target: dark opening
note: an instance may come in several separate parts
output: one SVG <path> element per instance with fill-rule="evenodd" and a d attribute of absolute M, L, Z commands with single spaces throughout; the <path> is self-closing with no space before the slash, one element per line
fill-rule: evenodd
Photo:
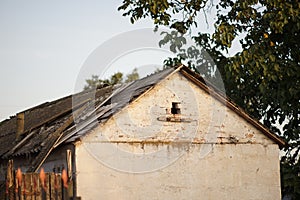
<path fill-rule="evenodd" d="M 181 114 L 181 109 L 180 111 L 179 104 L 181 103 L 177 102 L 172 102 L 172 106 L 171 111 L 172 114 Z"/>

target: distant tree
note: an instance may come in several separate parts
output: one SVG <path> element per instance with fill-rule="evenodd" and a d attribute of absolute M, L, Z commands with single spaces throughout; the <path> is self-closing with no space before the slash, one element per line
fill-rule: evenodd
<path fill-rule="evenodd" d="M 105 85 L 108 85 L 110 81 L 107 79 L 102 80 L 101 78 L 100 80 L 98 75 L 91 75 L 93 76 L 89 79 L 84 80 L 86 81 L 86 85 L 84 86 L 84 90 L 92 89 L 97 87 L 101 87 Z"/>
<path fill-rule="evenodd" d="M 126 83 L 134 81 L 138 79 L 139 79 L 139 75 L 137 69 L 138 68 L 134 68 L 132 72 L 131 73 L 126 75 L 126 80 L 125 81 Z"/>
<path fill-rule="evenodd" d="M 114 74 L 108 79 L 100 79 L 98 75 L 92 75 L 92 77 L 88 79 L 84 80 L 86 81 L 86 84 L 83 89 L 85 90 L 97 88 L 100 88 L 111 85 L 121 84 L 125 82 L 126 83 L 139 79 L 139 75 L 136 68 L 132 70 L 132 72 L 126 75 L 126 79 L 127 80 L 123 81 L 123 73 L 119 72 L 118 72 Z"/>
<path fill-rule="evenodd" d="M 123 82 L 123 74 L 120 72 L 116 72 L 118 73 L 113 74 L 110 79 L 110 83 L 108 84 L 112 85 L 119 84 Z"/>

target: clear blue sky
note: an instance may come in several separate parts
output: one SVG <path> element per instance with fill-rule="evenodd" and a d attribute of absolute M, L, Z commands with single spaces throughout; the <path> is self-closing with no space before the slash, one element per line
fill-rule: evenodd
<path fill-rule="evenodd" d="M 145 20 L 132 26 L 128 18 L 122 17 L 121 13 L 117 11 L 117 7 L 121 4 L 120 0 L 116 1 L 90 0 L 55 0 L 48 1 L 32 0 L 1 0 L 0 3 L 0 73 L 1 87 L 0 110 L 0 121 L 16 113 L 44 102 L 53 100 L 73 93 L 75 81 L 81 67 L 91 52 L 102 43 L 112 37 L 125 31 L 132 30 L 145 27 L 149 28 L 154 26 Z"/>

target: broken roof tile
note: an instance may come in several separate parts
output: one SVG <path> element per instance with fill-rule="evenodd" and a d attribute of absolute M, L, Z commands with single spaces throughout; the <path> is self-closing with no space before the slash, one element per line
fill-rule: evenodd
<path fill-rule="evenodd" d="M 158 83 L 177 70 L 192 81 L 199 85 L 203 89 L 211 86 L 218 95 L 215 97 L 259 129 L 269 137 L 274 140 L 280 145 L 284 145 L 283 141 L 255 120 L 250 117 L 215 89 L 200 76 L 186 67 L 182 66 L 178 68 L 169 68 L 153 74 L 128 84 L 119 85 L 114 87 L 110 86 L 98 89 L 85 91 L 50 102 L 45 103 L 27 110 L 23 111 L 24 115 L 24 131 L 18 141 L 16 135 L 17 121 L 15 116 L 0 123 L 0 143 L 6 145 L 0 145 L 0 158 L 5 159 L 12 157 L 33 153 L 37 155 L 34 159 L 29 170 L 33 171 L 37 169 L 47 154 L 54 148 L 65 142 L 72 142 L 86 134 L 100 123 L 102 123 L 133 100 L 141 95 Z M 74 115 L 76 124 L 74 122 Z"/>

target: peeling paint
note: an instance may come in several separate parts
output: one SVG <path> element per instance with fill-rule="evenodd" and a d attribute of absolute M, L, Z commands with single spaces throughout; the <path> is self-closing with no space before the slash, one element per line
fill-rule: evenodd
<path fill-rule="evenodd" d="M 155 87 L 137 101 L 133 102 L 90 134 L 83 138 L 82 142 L 76 146 L 78 177 L 78 194 L 86 199 L 175 199 L 280 199 L 279 146 L 260 132 L 260 131 L 220 103 L 179 74 L 174 75 Z M 157 120 L 171 116 L 166 111 L 174 101 L 181 101 L 181 113 L 180 117 L 187 116 L 191 121 L 187 123 L 169 120 Z M 195 96 L 193 100 L 185 98 L 181 99 L 178 95 L 180 89 L 184 94 L 189 94 L 186 88 L 190 88 Z M 196 101 L 196 107 L 191 108 L 192 101 Z M 141 174 L 130 170 L 142 170 Z M 212 108 L 216 112 L 212 114 Z"/>

